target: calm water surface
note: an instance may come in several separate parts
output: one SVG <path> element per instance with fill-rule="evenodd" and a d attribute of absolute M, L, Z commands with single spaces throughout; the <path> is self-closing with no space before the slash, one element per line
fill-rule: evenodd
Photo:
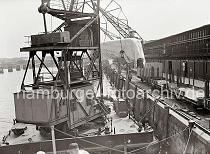
<path fill-rule="evenodd" d="M 16 92 L 20 91 L 20 88 L 24 72 L 23 70 L 19 71 L 13 70 L 13 72 L 8 73 L 8 71 L 6 70 L 4 70 L 4 74 L 0 74 L 0 139 L 10 130 L 12 126 L 13 120 L 15 117 L 15 113 L 14 102 L 13 93 Z M 26 81 L 31 81 L 32 79 L 32 74 L 30 69 L 27 78 L 26 76 Z"/>

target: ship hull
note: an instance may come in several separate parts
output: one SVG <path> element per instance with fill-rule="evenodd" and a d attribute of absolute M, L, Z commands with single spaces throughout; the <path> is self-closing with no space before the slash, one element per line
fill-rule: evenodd
<path fill-rule="evenodd" d="M 146 132 L 136 133 L 120 134 L 114 135 L 94 136 L 88 137 L 76 138 L 76 141 L 79 145 L 81 147 L 89 152 L 100 152 L 111 151 L 112 154 L 116 154 L 123 150 L 126 146 L 127 150 L 134 150 L 139 148 L 144 147 L 140 152 L 145 152 L 146 148 L 153 140 L 153 131 L 150 131 Z M 28 143 L 20 144 L 16 145 L 4 146 L 0 148 L 0 153 L 3 154 L 12 154 L 20 152 L 24 154 L 35 153 L 41 149 L 43 151 L 48 152 L 52 152 L 52 141 L 45 141 L 43 142 Z M 64 152 L 68 149 L 68 145 L 71 143 L 75 142 L 75 138 L 67 138 L 65 139 L 60 139 L 56 140 L 56 147 L 58 152 Z"/>

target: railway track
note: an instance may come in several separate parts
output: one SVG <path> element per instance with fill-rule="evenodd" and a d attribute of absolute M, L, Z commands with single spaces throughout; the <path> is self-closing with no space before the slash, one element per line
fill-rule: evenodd
<path fill-rule="evenodd" d="M 172 109 L 183 116 L 187 119 L 190 119 L 195 121 L 198 126 L 198 127 L 203 128 L 206 132 L 210 133 L 210 111 L 200 108 L 195 108 L 195 106 L 191 104 L 186 101 L 182 100 L 178 100 L 173 96 L 169 98 L 166 97 L 166 95 L 162 95 L 162 96 L 156 93 L 153 93 L 152 88 L 148 83 L 143 83 L 135 74 L 131 74 L 133 75 L 130 84 L 137 85 L 137 87 L 143 90 L 145 90 L 147 91 L 149 96 L 154 98 L 155 97 L 160 97 L 160 99 L 159 99 L 162 103 L 167 105 Z M 125 77 L 125 73 L 121 74 Z"/>

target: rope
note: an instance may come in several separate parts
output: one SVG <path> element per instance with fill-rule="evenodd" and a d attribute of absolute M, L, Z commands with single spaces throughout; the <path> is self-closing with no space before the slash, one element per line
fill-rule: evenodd
<path fill-rule="evenodd" d="M 183 154 L 185 154 L 187 150 L 190 139 L 191 138 L 192 130 L 190 130 L 190 133 L 188 138 L 187 143 L 184 150 Z"/>
<path fill-rule="evenodd" d="M 151 107 L 145 114 L 139 121 L 139 122 L 143 122 L 142 121 L 147 115 L 147 114 L 151 112 L 153 108 Z"/>
<path fill-rule="evenodd" d="M 157 142 L 150 144 L 152 145 L 160 143 L 174 137 L 174 136 L 179 135 L 181 134 L 179 133 L 185 132 L 183 131 L 187 130 L 188 127 L 186 127 L 186 128 L 179 132 L 178 132 L 175 134 L 169 137 L 165 138 L 164 139 Z M 133 153 L 136 152 L 140 150 L 142 150 L 148 147 L 149 146 L 146 146 L 132 151 L 129 153 Z"/>
<path fill-rule="evenodd" d="M 89 141 L 81 138 L 77 138 L 77 139 L 91 144 L 101 147 L 106 148 L 110 150 L 112 150 L 118 152 L 124 153 L 124 151 L 119 150 L 115 149 L 102 145 Z M 73 137 L 75 137 L 71 135 L 61 131 L 55 128 L 54 127 L 55 130 L 68 136 L 72 138 Z"/>

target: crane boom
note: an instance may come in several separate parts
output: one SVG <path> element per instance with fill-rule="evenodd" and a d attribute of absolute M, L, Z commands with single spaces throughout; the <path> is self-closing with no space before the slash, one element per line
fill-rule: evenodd
<path fill-rule="evenodd" d="M 101 6 L 99 9 L 101 13 L 107 20 L 119 33 L 123 38 L 136 38 L 142 41 L 143 40 L 141 36 L 133 29 L 128 25 L 128 20 L 125 16 L 123 12 L 121 7 L 116 1 L 112 0 L 104 10 Z M 119 16 L 112 15 L 114 14 L 111 13 L 115 11 L 116 11 L 120 12 L 118 14 L 122 13 L 124 18 L 120 18 Z M 112 3 L 113 3 L 117 6 L 116 7 L 111 9 L 112 10 L 107 10 Z M 107 35 L 108 31 L 104 34 Z"/>

